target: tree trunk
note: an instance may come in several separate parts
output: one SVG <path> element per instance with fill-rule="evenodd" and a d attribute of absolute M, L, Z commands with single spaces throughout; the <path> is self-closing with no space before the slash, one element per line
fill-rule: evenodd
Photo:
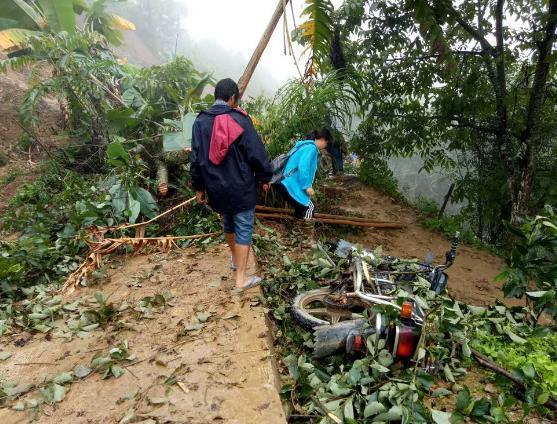
<path fill-rule="evenodd" d="M 513 200 L 511 216 L 511 221 L 515 224 L 519 217 L 528 214 L 534 185 L 541 134 L 540 129 L 542 110 L 546 91 L 547 81 L 552 63 L 550 58 L 556 36 L 557 22 L 557 0 L 552 0 L 548 3 L 547 24 L 545 31 L 545 38 L 538 43 L 538 51 L 535 74 L 527 109 L 526 122 L 526 127 L 520 138 L 521 144 L 526 147 L 522 159 L 519 163 L 519 169 L 515 170 L 514 189 L 511 193 Z"/>

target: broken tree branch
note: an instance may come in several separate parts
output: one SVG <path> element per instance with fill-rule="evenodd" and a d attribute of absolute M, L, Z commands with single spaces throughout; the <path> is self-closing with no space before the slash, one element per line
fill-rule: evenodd
<path fill-rule="evenodd" d="M 399 229 L 403 228 L 403 225 L 399 223 L 381 222 L 371 223 L 373 222 L 368 222 L 354 221 L 346 219 L 330 218 L 322 218 L 314 217 L 313 221 L 322 223 L 338 225 L 346 225 L 363 227 L 374 228 L 382 228 Z M 297 219 L 293 215 L 289 215 L 277 213 L 269 213 L 257 212 L 256 216 L 260 218 L 277 219 Z"/>
<path fill-rule="evenodd" d="M 477 362 L 481 365 L 505 377 L 511 381 L 516 385 L 522 390 L 525 390 L 525 387 L 522 381 L 520 380 L 508 371 L 489 359 L 488 357 L 473 349 L 471 349 L 472 355 Z M 546 407 L 555 411 L 557 411 L 557 403 L 554 399 L 550 399 L 543 405 Z"/>
<path fill-rule="evenodd" d="M 338 220 L 338 219 L 369 224 L 378 224 L 376 225 L 391 224 L 400 225 L 400 229 L 404 226 L 400 223 L 396 222 L 389 222 L 373 220 L 368 218 L 357 217 L 329 214 L 319 213 L 315 213 L 313 218 L 318 218 Z M 289 216 L 293 216 L 294 212 L 292 209 L 282 208 L 277 208 L 260 205 L 256 205 L 256 210 L 265 213 L 269 212 L 272 213 L 284 214 Z"/>

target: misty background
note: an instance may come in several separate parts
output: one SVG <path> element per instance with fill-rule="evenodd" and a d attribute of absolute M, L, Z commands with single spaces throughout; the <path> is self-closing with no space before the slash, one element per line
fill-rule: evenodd
<path fill-rule="evenodd" d="M 118 49 L 119 54 L 133 64 L 147 66 L 165 63 L 179 54 L 189 58 L 198 70 L 211 73 L 217 79 L 228 77 L 238 80 L 242 74 L 266 27 L 277 4 L 277 0 L 244 0 L 235 2 L 228 0 L 128 0 L 114 5 L 110 8 L 136 25 L 136 31 L 124 31 L 125 44 Z M 298 76 L 293 57 L 284 53 L 284 16 L 277 26 L 246 91 L 248 98 L 262 95 L 273 97 L 278 89 L 289 80 Z M 409 201 L 425 198 L 441 203 L 451 183 L 445 173 L 437 171 L 429 173 L 422 170 L 423 162 L 419 157 L 404 158 L 390 158 L 389 165 L 399 183 L 399 188 Z M 302 21 L 303 0 L 294 0 L 292 7 L 287 5 L 287 24 L 289 32 Z M 448 205 L 447 212 L 457 212 L 463 205 Z M 304 50 L 294 43 L 293 47 L 298 59 Z M 332 0 L 336 8 L 344 0 Z M 300 61 L 302 68 L 305 63 L 303 57 Z"/>

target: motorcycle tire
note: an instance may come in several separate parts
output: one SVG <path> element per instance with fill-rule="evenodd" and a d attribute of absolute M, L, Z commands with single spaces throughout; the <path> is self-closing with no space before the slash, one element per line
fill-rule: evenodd
<path fill-rule="evenodd" d="M 307 330 L 312 330 L 317 327 L 325 325 L 330 325 L 330 322 L 315 317 L 307 312 L 305 306 L 312 301 L 320 301 L 325 305 L 324 301 L 325 297 L 331 294 L 331 288 L 321 288 L 298 294 L 293 302 L 291 312 L 292 317 L 298 322 L 298 324 Z"/>

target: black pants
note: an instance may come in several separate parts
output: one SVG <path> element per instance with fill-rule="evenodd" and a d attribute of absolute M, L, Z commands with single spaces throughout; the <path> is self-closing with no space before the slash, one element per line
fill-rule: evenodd
<path fill-rule="evenodd" d="M 287 201 L 294 209 L 294 216 L 299 219 L 312 219 L 314 214 L 315 207 L 312 201 L 310 200 L 307 206 L 303 205 L 294 199 L 288 192 L 285 186 L 281 183 L 273 185 L 273 186 L 283 199 Z"/>
<path fill-rule="evenodd" d="M 340 146 L 335 144 L 329 143 L 326 150 L 330 154 L 332 159 L 333 173 L 336 174 L 340 173 L 341 175 L 344 171 L 343 162 L 343 155 L 342 150 Z"/>

